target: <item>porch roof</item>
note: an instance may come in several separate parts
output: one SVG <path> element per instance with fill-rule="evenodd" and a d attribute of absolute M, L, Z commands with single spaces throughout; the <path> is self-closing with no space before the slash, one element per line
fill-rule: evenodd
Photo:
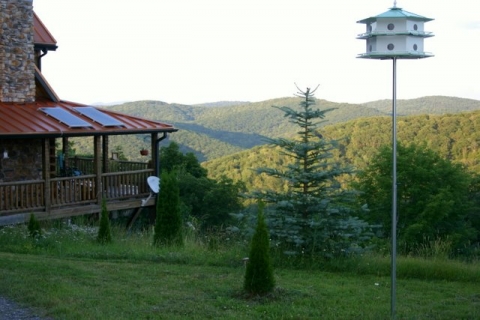
<path fill-rule="evenodd" d="M 141 118 L 110 110 L 106 108 L 91 107 L 99 111 L 104 115 L 115 120 L 116 123 L 121 123 L 121 125 L 103 125 L 99 122 L 92 119 L 79 112 L 74 108 L 81 107 L 87 107 L 87 105 L 62 100 L 56 101 L 46 98 L 41 98 L 31 103 L 22 103 L 0 102 L 0 139 L 5 138 L 46 137 L 80 136 L 111 135 L 164 132 L 174 132 L 178 130 L 172 125 L 157 121 Z M 50 116 L 45 112 L 45 108 L 58 108 L 64 110 L 62 113 L 71 116 L 80 121 L 85 121 L 88 125 L 79 127 L 69 125 L 55 117 Z"/>
<path fill-rule="evenodd" d="M 0 139 L 19 138 L 85 136 L 139 134 L 161 132 L 174 132 L 179 130 L 172 125 L 157 121 L 133 116 L 103 108 L 95 107 L 60 99 L 51 87 L 37 66 L 35 66 L 35 75 L 36 94 L 35 101 L 23 103 L 13 102 L 0 102 Z M 34 35 L 35 48 L 43 51 L 56 50 L 57 42 L 35 13 L 33 13 Z M 86 109 L 79 109 L 82 107 L 91 107 Z"/>

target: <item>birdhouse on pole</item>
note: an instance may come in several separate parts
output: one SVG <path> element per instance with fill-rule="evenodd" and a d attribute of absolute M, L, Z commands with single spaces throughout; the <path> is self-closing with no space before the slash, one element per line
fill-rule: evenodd
<path fill-rule="evenodd" d="M 366 25 L 366 31 L 358 35 L 357 39 L 366 40 L 366 52 L 358 55 L 357 58 L 380 59 L 389 59 L 393 58 L 404 59 L 415 59 L 433 57 L 433 53 L 425 52 L 424 47 L 424 39 L 433 36 L 433 32 L 428 32 L 424 30 L 424 26 L 425 22 L 432 21 L 433 19 L 418 15 L 404 10 L 396 6 L 396 0 L 394 6 L 382 14 L 357 21 L 357 23 L 361 23 Z"/>
<path fill-rule="evenodd" d="M 434 55 L 424 51 L 424 39 L 433 36 L 433 33 L 424 31 L 424 23 L 433 20 L 401 9 L 396 6 L 396 1 L 394 1 L 394 6 L 387 11 L 379 15 L 364 19 L 356 22 L 366 24 L 366 31 L 358 35 L 357 39 L 366 39 L 366 52 L 357 56 L 358 58 L 377 59 L 385 60 L 390 58 L 393 62 L 393 86 L 392 109 L 392 207 L 391 255 L 392 259 L 391 268 L 391 318 L 395 320 L 396 290 L 396 251 L 397 243 L 396 239 L 397 231 L 397 168 L 397 147 L 396 110 L 396 63 L 397 59 L 417 59 L 431 57 Z"/>

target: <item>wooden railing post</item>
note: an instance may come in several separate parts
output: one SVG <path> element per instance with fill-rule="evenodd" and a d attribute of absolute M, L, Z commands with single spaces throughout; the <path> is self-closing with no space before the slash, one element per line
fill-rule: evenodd
<path fill-rule="evenodd" d="M 102 169 L 104 173 L 110 172 L 109 171 L 109 157 L 108 159 L 109 151 L 109 136 L 107 135 L 103 135 L 102 138 L 102 145 L 103 145 L 102 149 L 103 153 L 102 162 Z"/>
<path fill-rule="evenodd" d="M 157 134 L 156 132 L 151 134 L 151 148 L 152 152 L 151 159 L 151 166 L 149 166 L 149 168 L 154 170 L 154 175 L 158 172 L 159 168 L 158 167 L 158 161 L 159 153 L 157 139 L 158 141 L 158 132 Z"/>
<path fill-rule="evenodd" d="M 63 169 L 65 170 L 66 173 L 67 168 L 70 167 L 69 152 L 70 154 L 69 150 L 68 137 L 63 137 L 62 140 L 62 145 L 63 159 L 64 163 L 60 165 L 63 165 Z"/>
<path fill-rule="evenodd" d="M 102 136 L 94 136 L 94 171 L 96 176 L 95 181 L 96 197 L 98 205 L 99 204 L 101 204 L 102 199 L 103 195 L 102 188 L 102 165 L 101 140 Z"/>
<path fill-rule="evenodd" d="M 45 212 L 49 212 L 51 208 L 51 199 L 52 195 L 51 184 L 50 178 L 51 180 L 50 163 L 50 140 L 48 139 L 43 139 L 43 156 L 42 154 L 43 162 L 43 173 L 42 171 L 44 182 L 45 180 L 44 190 Z"/>

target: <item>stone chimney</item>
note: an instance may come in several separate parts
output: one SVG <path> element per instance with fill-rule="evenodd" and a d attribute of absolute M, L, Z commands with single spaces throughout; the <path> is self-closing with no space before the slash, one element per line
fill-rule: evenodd
<path fill-rule="evenodd" d="M 34 43 L 33 9 L 32 0 L 0 0 L 0 102 L 8 102 L 23 103 L 35 101 L 35 78 Z"/>

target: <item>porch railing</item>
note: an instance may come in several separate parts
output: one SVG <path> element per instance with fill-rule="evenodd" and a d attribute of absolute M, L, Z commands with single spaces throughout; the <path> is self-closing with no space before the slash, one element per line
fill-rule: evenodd
<path fill-rule="evenodd" d="M 119 172 L 132 171 L 143 170 L 148 169 L 148 163 L 144 162 L 140 162 L 117 160 L 108 160 L 108 172 Z M 82 174 L 94 174 L 94 163 L 93 158 L 83 157 L 75 157 L 70 159 L 70 170 L 74 170 Z"/>
<path fill-rule="evenodd" d="M 99 203 L 103 196 L 108 200 L 118 200 L 136 198 L 143 198 L 148 195 L 150 191 L 147 182 L 147 177 L 153 174 L 153 169 L 146 169 L 142 170 L 105 173 L 101 174 L 101 189 L 96 187 L 97 176 L 93 174 L 67 177 L 53 178 L 49 180 L 49 188 L 46 188 L 46 180 L 35 180 L 5 183 L 0 183 L 0 215 L 7 215 L 22 211 L 26 212 L 30 211 L 35 212 L 47 210 L 47 198 L 52 208 L 81 205 L 86 204 Z"/>
<path fill-rule="evenodd" d="M 153 169 L 146 169 L 144 170 L 107 173 L 102 174 L 102 180 L 104 196 L 108 199 L 115 199 L 130 198 L 134 196 L 149 194 L 150 190 L 147 184 L 147 177 L 153 174 Z"/>
<path fill-rule="evenodd" d="M 30 210 L 40 210 L 45 208 L 45 180 L 31 180 L 27 181 L 0 183 L 0 214 L 6 211 L 17 212 L 15 211 Z"/>
<path fill-rule="evenodd" d="M 52 206 L 60 206 L 72 204 L 90 203 L 95 202 L 97 198 L 96 195 L 95 181 L 96 175 L 83 175 L 85 176 L 80 176 L 57 178 L 51 179 L 50 182 L 51 198 L 50 196 Z"/>

